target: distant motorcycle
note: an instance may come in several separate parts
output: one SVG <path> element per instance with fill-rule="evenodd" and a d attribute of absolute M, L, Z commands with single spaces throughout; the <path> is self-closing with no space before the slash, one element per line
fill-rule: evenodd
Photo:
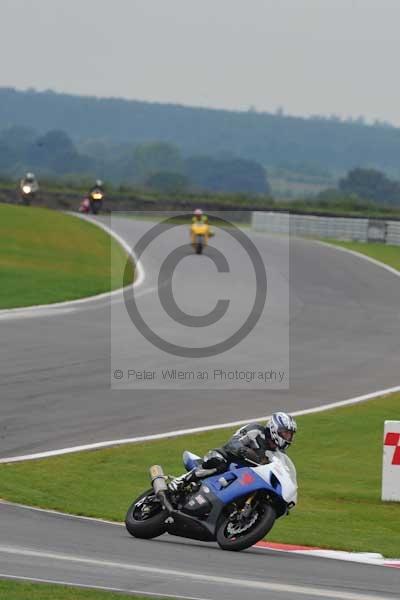
<path fill-rule="evenodd" d="M 29 206 L 34 199 L 39 190 L 39 186 L 34 174 L 29 172 L 20 180 L 19 186 L 19 190 L 20 200 L 23 205 Z"/>
<path fill-rule="evenodd" d="M 202 254 L 204 247 L 207 245 L 209 236 L 209 227 L 208 223 L 197 222 L 192 224 L 191 229 L 192 246 L 194 247 L 196 254 Z"/>
<path fill-rule="evenodd" d="M 216 541 L 223 550 L 240 551 L 253 545 L 264 537 L 272 528 L 276 519 L 289 513 L 297 502 L 297 483 L 296 470 L 293 463 L 283 452 L 267 452 L 268 464 L 258 464 L 246 461 L 254 466 L 242 467 L 232 464 L 224 474 L 216 474 L 213 468 L 204 473 L 205 477 L 200 481 L 188 484 L 183 490 L 173 491 L 168 487 L 168 477 L 164 476 L 162 467 L 155 465 L 150 468 L 152 488 L 139 496 L 130 507 L 127 513 L 125 523 L 128 533 L 137 538 L 150 539 L 165 533 L 202 541 Z M 183 455 L 183 461 L 187 470 L 200 467 L 202 459 L 186 450 Z"/>
<path fill-rule="evenodd" d="M 20 186 L 20 191 L 21 203 L 26 206 L 30 206 L 35 197 L 36 191 L 37 190 L 34 190 L 32 185 L 28 183 L 25 183 Z"/>
<path fill-rule="evenodd" d="M 26 184 L 22 186 L 21 191 L 21 199 L 23 204 L 27 206 L 29 206 L 30 205 L 32 200 L 33 200 L 34 194 L 33 194 L 31 186 L 27 184 Z"/>
<path fill-rule="evenodd" d="M 102 208 L 104 196 L 104 192 L 98 189 L 96 189 L 91 191 L 89 195 L 90 209 L 93 214 L 97 215 L 100 211 Z"/>

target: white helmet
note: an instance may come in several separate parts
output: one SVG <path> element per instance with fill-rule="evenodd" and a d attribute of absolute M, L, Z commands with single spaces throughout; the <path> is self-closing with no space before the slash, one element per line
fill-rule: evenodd
<path fill-rule="evenodd" d="M 280 450 L 285 450 L 292 442 L 297 429 L 296 421 L 289 414 L 282 412 L 277 412 L 272 415 L 266 426 L 266 432 L 275 444 Z"/>
<path fill-rule="evenodd" d="M 196 210 L 195 208 L 194 215 L 197 216 L 202 216 L 203 214 L 203 213 L 202 209 L 198 208 Z"/>

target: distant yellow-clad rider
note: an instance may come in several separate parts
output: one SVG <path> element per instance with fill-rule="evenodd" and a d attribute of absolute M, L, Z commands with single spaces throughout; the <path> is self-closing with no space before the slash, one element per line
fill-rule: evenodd
<path fill-rule="evenodd" d="M 195 244 L 196 236 L 196 226 L 200 226 L 203 225 L 207 226 L 206 230 L 204 234 L 205 242 L 207 244 L 209 236 L 209 231 L 208 224 L 209 226 L 208 216 L 203 213 L 202 209 L 198 208 L 194 211 L 192 219 L 191 236 L 191 240 L 192 244 Z"/>

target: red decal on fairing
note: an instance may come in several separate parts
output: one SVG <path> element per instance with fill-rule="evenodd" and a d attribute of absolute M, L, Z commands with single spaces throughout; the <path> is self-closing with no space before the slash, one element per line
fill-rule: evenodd
<path fill-rule="evenodd" d="M 253 475 L 250 474 L 252 473 L 245 473 L 241 479 L 240 482 L 242 485 L 249 485 L 255 481 L 255 479 Z"/>
<path fill-rule="evenodd" d="M 387 446 L 394 446 L 395 448 L 391 464 L 400 466 L 400 433 L 388 432 L 386 435 L 384 445 Z"/>

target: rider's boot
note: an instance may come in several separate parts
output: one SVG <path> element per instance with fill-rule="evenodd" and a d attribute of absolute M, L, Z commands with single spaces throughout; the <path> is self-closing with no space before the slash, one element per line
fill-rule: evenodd
<path fill-rule="evenodd" d="M 204 469 L 198 467 L 180 476 L 173 479 L 168 485 L 169 489 L 175 493 L 182 491 L 185 487 L 192 483 L 198 483 L 202 479 L 206 477 L 210 476 L 216 473 L 218 469 Z"/>

